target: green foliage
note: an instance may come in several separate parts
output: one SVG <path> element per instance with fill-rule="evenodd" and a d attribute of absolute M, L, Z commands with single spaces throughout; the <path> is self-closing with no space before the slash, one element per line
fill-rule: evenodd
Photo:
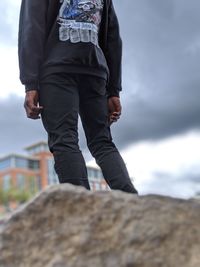
<path fill-rule="evenodd" d="M 31 176 L 29 177 L 28 178 L 28 182 L 31 194 L 35 195 L 38 191 L 38 189 L 36 183 L 35 177 Z"/>
<path fill-rule="evenodd" d="M 12 187 L 8 190 L 2 190 L 4 189 L 0 188 L 0 204 L 7 205 L 9 205 L 10 200 L 11 201 L 15 201 L 19 203 L 23 203 L 31 199 L 38 191 L 37 187 L 35 183 L 35 178 L 33 177 L 27 177 L 27 181 L 30 189 L 21 189 L 16 187 Z"/>
<path fill-rule="evenodd" d="M 6 202 L 7 204 L 9 200 L 8 199 L 8 195 L 6 191 L 2 191 L 4 190 L 1 188 L 0 189 L 0 204 L 4 204 L 5 206 Z"/>
<path fill-rule="evenodd" d="M 0 190 L 0 204 L 2 204 L 6 205 L 11 201 L 15 201 L 21 203 L 23 203 L 27 201 L 33 197 L 33 196 L 34 195 L 27 191 L 18 189 L 16 188 L 10 188 L 9 190 L 5 191 L 1 189 Z"/>

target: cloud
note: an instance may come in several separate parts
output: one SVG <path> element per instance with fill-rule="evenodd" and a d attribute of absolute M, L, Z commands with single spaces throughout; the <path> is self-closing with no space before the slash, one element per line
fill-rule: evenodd
<path fill-rule="evenodd" d="M 171 137 L 163 140 L 152 142 L 139 142 L 127 147 L 126 149 L 121 152 L 130 174 L 136 187 L 141 194 L 152 193 L 184 197 L 189 197 L 200 191 L 200 156 L 199 152 L 200 142 L 200 131 L 191 131 L 189 133 Z"/>
<path fill-rule="evenodd" d="M 0 15 L 1 13 L 0 20 L 0 26 L 1 24 L 0 31 L 0 40 L 1 44 L 7 45 L 10 46 L 15 46 L 17 41 L 18 23 L 19 19 L 19 15 L 20 1 L 12 0 L 9 0 L 5 1 L 1 1 L 0 4 Z"/>
<path fill-rule="evenodd" d="M 200 78 L 199 74 L 200 64 L 200 38 L 199 29 L 200 19 L 199 14 L 200 2 L 197 0 L 167 0 L 161 3 L 159 0 L 150 1 L 146 0 L 128 0 L 124 1 L 116 0 L 114 2 L 120 24 L 121 33 L 123 41 L 123 90 L 121 94 L 122 107 L 123 107 L 121 119 L 111 127 L 114 140 L 120 149 L 124 148 L 134 143 L 141 141 L 152 141 L 161 140 L 168 137 L 200 128 L 200 107 L 199 103 L 200 95 Z M 2 100 L 0 104 L 3 105 L 7 113 L 3 111 L 1 115 L 1 120 L 9 113 L 9 118 L 15 127 L 17 124 L 18 137 L 15 141 L 19 148 L 22 143 L 28 144 L 34 140 L 43 138 L 43 131 L 40 122 L 34 122 L 27 120 L 24 116 L 24 111 L 19 109 L 22 99 L 18 98 L 12 97 L 12 105 L 9 104 L 11 100 Z M 1 31 L 0 35 L 3 43 L 16 44 L 17 29 L 18 23 L 16 23 L 19 11 L 19 1 L 11 0 L 0 3 L 1 17 Z M 3 128 L 6 136 L 11 139 L 7 139 L 8 144 L 12 138 L 11 129 L 12 124 L 8 124 L 8 128 Z M 85 150 L 84 135 L 82 129 L 81 131 L 83 150 Z M 4 82 L 4 91 L 8 91 L 11 89 L 6 87 L 6 82 Z M 11 77 L 16 76 L 16 70 L 14 74 L 10 73 Z M 2 68 L 6 68 L 2 62 Z M 6 142 L 4 148 L 6 151 Z M 15 110 L 20 111 L 16 113 Z M 19 125 L 24 129 L 22 130 Z"/>
<path fill-rule="evenodd" d="M 143 188 L 143 192 L 145 195 L 145 191 L 149 193 L 153 192 L 154 194 L 158 194 L 167 195 L 173 197 L 188 198 L 193 197 L 199 193 L 200 191 L 200 175 L 198 174 L 194 174 L 192 169 L 187 173 L 181 174 L 177 176 L 176 174 L 176 176 L 170 173 L 159 172 L 155 172 L 154 175 L 155 178 L 146 183 Z"/>
<path fill-rule="evenodd" d="M 22 152 L 23 148 L 24 147 L 38 141 L 45 139 L 46 135 L 41 126 L 41 121 L 32 121 L 27 119 L 25 113 L 23 106 L 23 98 L 19 97 L 15 95 L 11 95 L 5 99 L 0 99 L 0 103 L 1 109 L 0 118 L 1 132 L 0 130 L 1 143 L 1 147 L 0 154 L 2 155 L 6 153 L 18 152 Z"/>
<path fill-rule="evenodd" d="M 32 144 L 39 141 L 47 141 L 47 134 L 43 127 L 41 120 L 32 120 L 27 118 L 25 112 L 23 105 L 24 103 L 24 98 L 17 96 L 13 94 L 6 98 L 2 99 L 0 97 L 0 105 L 1 109 L 0 116 L 0 123 L 1 127 L 0 136 L 0 143 L 1 147 L 0 152 L 0 156 L 4 156 L 5 154 L 12 153 L 24 153 L 23 148 Z M 80 146 L 84 154 L 86 161 L 92 158 L 87 148 L 83 130 L 81 128 L 80 122 L 79 120 L 80 142 Z"/>
<path fill-rule="evenodd" d="M 199 30 L 200 18 L 198 12 L 200 6 L 200 2 L 195 0 L 190 1 L 170 0 L 161 3 L 160 1 L 133 1 L 129 0 L 123 2 L 119 1 L 115 1 L 116 10 L 119 17 L 121 29 L 121 33 L 124 45 L 123 68 L 123 90 L 121 94 L 123 109 L 123 114 L 118 125 L 115 126 L 116 134 L 116 139 L 122 146 L 141 140 L 154 140 L 164 138 L 194 129 L 200 128 L 200 107 L 199 103 L 200 95 L 200 78 L 199 74 L 200 60 L 200 37 Z"/>
<path fill-rule="evenodd" d="M 200 7 L 200 0 L 167 0 L 163 1 L 157 0 L 152 1 L 146 0 L 113 0 L 120 23 L 121 34 L 123 41 L 123 90 L 121 94 L 121 100 L 123 109 L 121 119 L 111 126 L 113 138 L 117 146 L 121 150 L 131 175 L 135 178 L 136 185 L 141 193 L 156 193 L 173 196 L 188 197 L 199 191 L 199 155 L 198 151 L 200 122 L 200 107 L 199 103 L 200 95 L 200 78 L 199 74 L 200 64 L 200 35 L 199 31 L 200 19 L 199 13 Z M 18 80 L 17 49 L 18 18 L 19 14 L 20 1 L 12 0 L 0 1 L 1 16 L 0 20 L 1 26 L 0 30 L 1 80 L 0 107 L 1 107 L 0 120 L 1 129 L 0 134 L 0 156 L 12 152 L 23 152 L 23 148 L 41 140 L 47 140 L 47 134 L 43 128 L 41 120 L 35 121 L 26 118 L 23 106 L 23 97 L 15 95 L 5 96 L 12 91 L 23 96 L 24 91 Z M 92 159 L 86 145 L 84 133 L 79 119 L 80 147 L 87 162 Z M 197 130 L 197 136 L 192 135 L 188 137 L 187 133 L 194 132 Z"/>
<path fill-rule="evenodd" d="M 198 130 L 200 127 L 200 104 L 199 106 L 200 93 L 198 81 L 178 87 L 171 93 L 166 91 L 158 92 L 153 92 L 149 97 L 134 95 L 131 99 L 127 99 L 124 102 L 121 120 L 118 125 L 112 126 L 115 128 L 114 137 L 121 146 L 125 146 L 131 143 L 141 141 L 156 141 L 186 132 L 192 130 Z"/>

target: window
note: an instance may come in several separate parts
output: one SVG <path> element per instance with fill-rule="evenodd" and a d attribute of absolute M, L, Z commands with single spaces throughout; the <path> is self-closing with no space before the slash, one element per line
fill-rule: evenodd
<path fill-rule="evenodd" d="M 93 177 L 91 175 L 91 168 L 87 168 L 88 176 L 89 178 Z"/>
<path fill-rule="evenodd" d="M 36 185 L 38 189 L 38 190 L 42 190 L 41 178 L 38 174 L 38 176 L 36 176 Z"/>
<path fill-rule="evenodd" d="M 89 178 L 96 178 L 96 170 L 92 168 L 88 168 L 88 174 Z"/>
<path fill-rule="evenodd" d="M 28 163 L 28 168 L 34 170 L 38 170 L 39 168 L 39 161 L 37 160 L 29 160 Z"/>
<path fill-rule="evenodd" d="M 5 158 L 7 159 L 2 159 L 0 162 L 0 170 L 4 170 L 10 168 L 11 166 L 11 158 Z"/>
<path fill-rule="evenodd" d="M 29 188 L 32 193 L 33 193 L 37 190 L 36 185 L 36 181 L 37 183 L 36 178 L 35 176 L 30 176 L 29 178 L 28 176 L 29 184 Z"/>
<path fill-rule="evenodd" d="M 48 173 L 48 184 L 57 184 L 59 183 L 58 178 L 55 172 L 54 167 L 54 159 L 52 158 L 48 159 L 47 158 Z"/>
<path fill-rule="evenodd" d="M 20 189 L 25 189 L 25 176 L 22 174 L 17 174 L 17 187 Z"/>
<path fill-rule="evenodd" d="M 98 170 L 97 169 L 93 169 L 93 175 L 95 176 L 93 177 L 97 179 L 98 177 Z"/>
<path fill-rule="evenodd" d="M 103 179 L 103 174 L 101 170 L 97 170 L 97 178 L 102 179 Z"/>
<path fill-rule="evenodd" d="M 3 189 L 6 191 L 10 189 L 11 181 L 11 177 L 8 173 L 8 175 L 5 175 L 3 178 Z"/>
<path fill-rule="evenodd" d="M 101 190 L 101 187 L 99 183 L 97 181 L 95 184 L 95 187 L 97 191 Z"/>
<path fill-rule="evenodd" d="M 24 158 L 16 157 L 15 160 L 15 167 L 18 168 L 22 168 L 27 169 L 28 167 L 28 160 Z"/>

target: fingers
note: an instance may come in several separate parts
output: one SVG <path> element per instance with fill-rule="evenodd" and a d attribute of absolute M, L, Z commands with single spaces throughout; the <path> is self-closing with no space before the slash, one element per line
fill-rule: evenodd
<path fill-rule="evenodd" d="M 112 122 L 118 122 L 116 121 L 120 118 L 121 112 L 113 112 L 110 116 L 110 124 L 114 123 Z"/>
<path fill-rule="evenodd" d="M 43 108 L 44 107 L 33 105 L 35 104 L 31 104 L 30 102 L 25 102 L 24 107 L 26 111 L 26 113 L 28 118 L 36 120 L 36 119 L 40 119 L 39 113 L 40 114 Z"/>
<path fill-rule="evenodd" d="M 38 105 L 39 101 L 39 95 L 37 90 L 29 90 L 31 91 L 27 91 L 26 94 L 24 104 L 24 109 L 25 107 L 27 117 L 31 119 L 40 119 L 39 113 L 40 114 L 43 108 L 43 107 Z"/>
<path fill-rule="evenodd" d="M 112 96 L 114 97 L 110 97 L 108 100 L 108 109 L 110 113 L 112 113 L 116 112 L 120 114 L 121 114 L 122 108 L 121 103 L 119 97 Z"/>

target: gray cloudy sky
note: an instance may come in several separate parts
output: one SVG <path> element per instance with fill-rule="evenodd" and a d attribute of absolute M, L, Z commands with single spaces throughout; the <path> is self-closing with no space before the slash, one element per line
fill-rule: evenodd
<path fill-rule="evenodd" d="M 169 0 L 165 1 L 155 0 L 151 1 L 147 0 L 139 1 L 123 1 L 123 5 L 118 2 L 117 8 L 121 24 L 121 32 L 124 42 L 124 93 L 126 100 L 124 107 L 124 117 L 121 123 L 122 128 L 130 127 L 121 138 L 127 141 L 146 139 L 156 139 L 166 137 L 192 129 L 196 129 L 200 127 L 200 78 L 199 74 L 200 64 L 200 34 L 199 30 L 200 20 L 199 14 L 200 8 L 200 2 L 196 0 L 188 1 L 180 0 Z M 125 115 L 130 114 L 130 117 Z"/>
<path fill-rule="evenodd" d="M 119 148 L 123 149 L 142 141 L 161 141 L 167 138 L 186 133 L 192 130 L 200 130 L 200 77 L 199 73 L 200 67 L 200 0 L 195 0 L 113 0 L 118 15 L 123 43 L 123 90 L 121 94 L 122 108 L 123 106 L 121 120 L 112 126 L 113 137 Z M 26 119 L 23 107 L 23 97 L 13 95 L 7 98 L 0 98 L 1 111 L 0 116 L 1 134 L 0 145 L 1 149 L 0 155 L 14 151 L 19 151 L 25 146 L 33 142 L 45 139 L 46 134 L 40 121 L 34 121 Z M 19 7 L 19 0 L 0 1 L 1 16 L 0 21 L 0 48 L 5 45 L 9 54 L 9 48 L 16 47 L 17 43 L 17 31 Z M 83 131 L 80 126 L 80 144 L 86 155 L 86 159 L 90 158 L 85 145 Z M 168 173 L 158 173 L 154 177 L 169 177 Z M 1 61 L 1 70 L 5 62 Z M 185 176 L 181 176 L 182 181 L 185 181 Z M 16 88 L 20 82 L 16 81 Z M 6 90 L 6 86 L 4 86 L 1 90 Z M 199 175 L 190 175 L 194 178 Z M 12 71 L 10 75 L 12 80 Z"/>

